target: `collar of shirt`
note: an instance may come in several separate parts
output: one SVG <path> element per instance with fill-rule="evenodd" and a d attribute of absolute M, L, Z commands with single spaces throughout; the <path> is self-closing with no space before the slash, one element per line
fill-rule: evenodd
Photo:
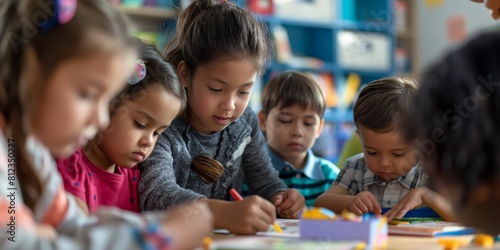
<path fill-rule="evenodd" d="M 325 180 L 325 177 L 319 163 L 317 164 L 316 158 L 312 151 L 313 150 L 308 150 L 306 158 L 306 162 L 304 167 L 302 171 L 298 170 L 289 162 L 284 160 L 271 150 L 268 144 L 266 147 L 268 154 L 270 157 L 273 165 L 275 169 L 280 173 L 284 168 L 289 167 L 298 173 L 302 173 L 306 176 L 311 179 L 320 181 Z"/>
<path fill-rule="evenodd" d="M 386 186 L 393 183 L 399 182 L 405 187 L 409 189 L 412 189 L 416 187 L 414 187 L 415 179 L 421 178 L 421 175 L 420 177 L 422 171 L 418 171 L 421 166 L 417 164 L 404 176 L 400 176 L 400 177 L 388 183 L 383 181 L 379 179 L 380 178 L 367 168 L 363 176 L 364 183 L 363 186 L 366 187 L 370 185 L 375 184 L 379 186 Z"/>

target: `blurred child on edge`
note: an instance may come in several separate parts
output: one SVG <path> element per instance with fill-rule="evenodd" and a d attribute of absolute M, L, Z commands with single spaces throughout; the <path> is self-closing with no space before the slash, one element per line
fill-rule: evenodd
<path fill-rule="evenodd" d="M 500 32 L 492 32 L 479 35 L 461 47 L 449 53 L 432 67 L 423 77 L 421 87 L 416 96 L 416 100 L 413 104 L 416 119 L 409 122 L 410 128 L 405 132 L 410 139 L 416 135 L 422 151 L 426 157 L 425 170 L 432 178 L 433 185 L 438 192 L 450 200 L 458 221 L 468 226 L 473 226 L 483 232 L 495 235 L 500 234 L 500 160 L 499 156 L 500 144 Z"/>

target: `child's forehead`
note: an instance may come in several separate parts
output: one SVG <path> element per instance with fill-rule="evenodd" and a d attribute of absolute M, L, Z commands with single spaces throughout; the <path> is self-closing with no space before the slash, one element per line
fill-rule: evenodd
<path fill-rule="evenodd" d="M 374 148 L 377 148 L 394 149 L 392 150 L 409 148 L 412 144 L 408 143 L 402 135 L 400 130 L 391 131 L 387 132 L 378 132 L 366 127 L 358 125 L 358 131 L 361 140 L 364 145 Z"/>
<path fill-rule="evenodd" d="M 221 56 L 217 57 L 212 59 L 212 60 L 196 65 L 196 69 L 202 68 L 203 69 L 213 71 L 224 71 L 225 67 L 234 67 L 239 68 L 243 67 L 252 69 L 256 72 L 258 71 L 258 67 L 256 66 L 254 60 L 253 62 L 252 58 L 246 57 L 234 57 L 224 56 Z M 196 73 L 197 69 L 193 72 Z"/>
<path fill-rule="evenodd" d="M 106 53 L 95 53 L 87 55 L 71 57 L 57 64 L 53 69 L 43 72 L 48 80 L 50 84 L 67 85 L 71 85 L 72 82 L 77 82 L 84 86 L 99 85 L 101 89 L 106 90 L 111 87 L 119 85 L 122 88 L 122 76 L 128 73 L 132 67 L 133 58 L 131 54 L 115 54 L 111 55 Z M 43 66 L 41 69 L 44 70 Z"/>
<path fill-rule="evenodd" d="M 309 104 L 305 105 L 298 102 L 289 103 L 285 104 L 282 100 L 276 106 L 271 109 L 271 111 L 274 110 L 279 114 L 297 114 L 310 113 L 315 115 L 319 115 L 312 104 Z"/>
<path fill-rule="evenodd" d="M 145 88 L 141 88 L 138 92 L 141 92 L 132 97 L 130 96 L 126 96 L 124 102 L 117 108 L 126 110 L 123 114 L 117 114 L 123 116 L 134 114 L 144 114 L 151 117 L 160 116 L 164 116 L 164 112 L 167 110 L 172 110 L 178 112 L 182 101 L 174 96 L 164 88 L 158 84 L 153 84 L 155 85 L 150 85 Z"/>
<path fill-rule="evenodd" d="M 257 68 L 252 64 L 252 62 L 245 58 L 241 59 L 227 60 L 214 60 L 208 63 L 199 65 L 196 68 L 193 72 L 193 78 L 205 81 L 213 81 L 222 83 L 226 84 L 237 85 L 242 85 L 250 83 L 254 83 L 258 72 Z"/>

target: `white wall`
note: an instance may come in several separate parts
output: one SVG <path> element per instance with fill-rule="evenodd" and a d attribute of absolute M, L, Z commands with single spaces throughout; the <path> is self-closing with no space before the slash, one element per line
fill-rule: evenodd
<path fill-rule="evenodd" d="M 463 15 L 465 20 L 466 32 L 469 37 L 472 36 L 482 29 L 494 26 L 500 26 L 500 21 L 495 21 L 490 17 L 489 10 L 485 8 L 484 4 L 480 4 L 474 3 L 469 0 L 444 0 L 444 5 L 433 8 L 426 7 L 425 0 L 412 0 L 418 2 L 418 33 L 420 61 L 419 65 L 421 69 L 424 69 L 436 60 L 443 56 L 445 52 L 461 43 L 462 42 L 451 42 L 448 38 L 448 30 L 447 23 L 449 18 L 456 15 Z"/>

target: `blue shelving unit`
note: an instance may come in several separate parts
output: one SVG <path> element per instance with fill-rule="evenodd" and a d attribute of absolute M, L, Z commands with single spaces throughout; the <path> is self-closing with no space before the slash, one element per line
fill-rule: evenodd
<path fill-rule="evenodd" d="M 294 55 L 311 57 L 319 59 L 324 62 L 321 67 L 292 66 L 274 61 L 262 80 L 264 84 L 273 73 L 290 69 L 320 73 L 328 73 L 334 76 L 336 91 L 343 89 L 347 75 L 351 73 L 357 73 L 361 78 L 361 87 L 371 81 L 395 74 L 395 60 L 396 36 L 394 30 L 394 18 L 392 14 L 393 0 L 334 0 L 335 18 L 329 21 L 308 20 L 276 16 L 278 15 L 264 15 L 256 14 L 257 18 L 267 25 L 270 31 L 278 25 L 285 28 L 289 37 L 290 46 Z M 341 55 L 344 51 L 338 49 L 339 41 L 338 34 L 344 31 L 352 31 L 359 35 L 366 35 L 366 46 L 369 47 L 371 42 L 371 35 L 382 35 L 386 37 L 389 43 L 387 52 L 388 66 L 382 69 L 376 67 L 372 68 L 343 65 L 340 59 Z M 325 140 L 317 140 L 321 147 L 328 147 L 328 140 L 332 141 L 332 147 L 340 148 L 339 141 L 345 141 L 347 136 L 345 123 L 353 123 L 352 110 L 352 104 L 348 106 L 334 107 L 328 108 L 325 114 L 325 121 L 335 124 L 335 129 L 329 128 L 325 136 L 334 138 L 322 138 Z M 335 163 L 339 150 L 334 150 L 328 149 L 324 156 Z M 246 0 L 232 0 L 241 6 L 246 6 Z"/>

